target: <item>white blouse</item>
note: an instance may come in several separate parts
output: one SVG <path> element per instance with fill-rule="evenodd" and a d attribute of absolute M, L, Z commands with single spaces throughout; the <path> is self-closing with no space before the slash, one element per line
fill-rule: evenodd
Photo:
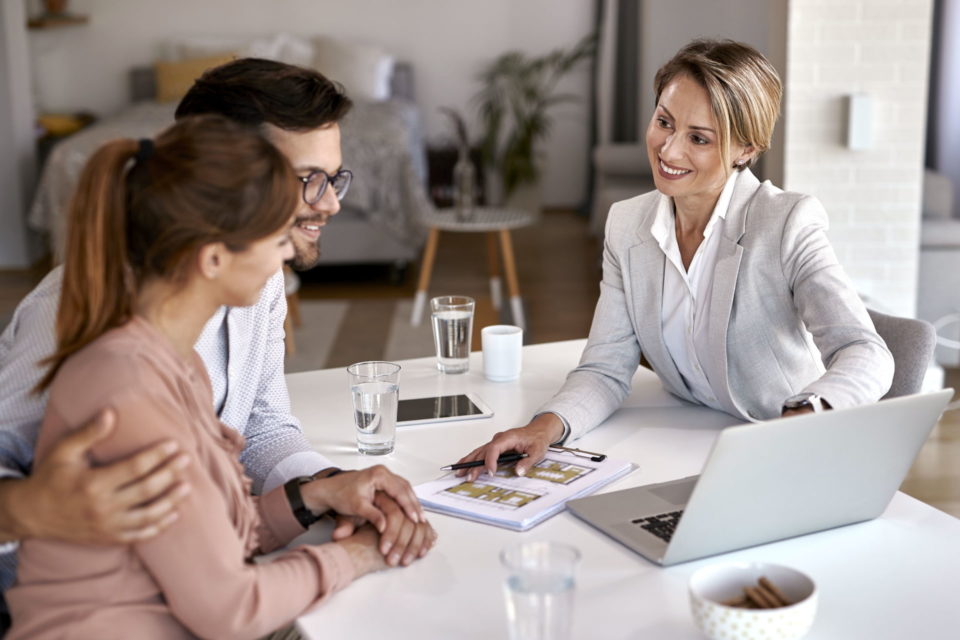
<path fill-rule="evenodd" d="M 718 381 L 711 381 L 705 369 L 711 368 L 700 359 L 710 352 L 708 344 L 711 298 L 719 241 L 738 172 L 733 171 L 727 180 L 703 233 L 703 240 L 695 252 L 688 269 L 684 269 L 677 239 L 674 208 L 671 197 L 661 195 L 657 213 L 651 231 L 667 259 L 668 264 L 664 270 L 661 322 L 664 341 L 667 349 L 693 396 L 704 405 L 723 410 L 717 398 L 718 393 L 724 393 L 715 386 Z"/>

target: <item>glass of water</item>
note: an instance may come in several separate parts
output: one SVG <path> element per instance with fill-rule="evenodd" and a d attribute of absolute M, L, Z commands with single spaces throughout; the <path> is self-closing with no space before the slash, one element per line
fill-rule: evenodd
<path fill-rule="evenodd" d="M 569 640 L 571 633 L 576 568 L 580 558 L 580 552 L 571 545 L 546 541 L 520 543 L 506 548 L 500 553 L 501 562 L 508 573 L 504 589 L 510 640 Z"/>
<path fill-rule="evenodd" d="M 398 400 L 398 385 L 400 365 L 394 363 L 381 361 L 369 361 L 350 365 L 347 369 L 350 379 L 350 385 L 353 401 L 357 443 L 360 454 L 373 455 L 389 454 L 394 450 Z"/>
<path fill-rule="evenodd" d="M 432 322 L 433 334 L 437 356 L 437 366 L 440 371 L 446 373 L 462 373 L 468 371 L 475 301 L 471 298 L 462 296 L 442 296 L 431 299 Z"/>

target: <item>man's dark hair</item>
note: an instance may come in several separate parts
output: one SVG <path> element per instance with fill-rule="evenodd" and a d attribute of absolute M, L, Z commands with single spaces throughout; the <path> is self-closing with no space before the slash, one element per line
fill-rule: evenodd
<path fill-rule="evenodd" d="M 308 131 L 338 122 L 351 108 L 352 102 L 345 94 L 341 86 L 314 70 L 265 59 L 253 58 L 242 58 L 208 70 L 196 81 L 178 105 L 175 115 L 177 119 L 192 115 L 219 114 L 246 125 L 257 127 L 266 122 L 289 131 Z"/>

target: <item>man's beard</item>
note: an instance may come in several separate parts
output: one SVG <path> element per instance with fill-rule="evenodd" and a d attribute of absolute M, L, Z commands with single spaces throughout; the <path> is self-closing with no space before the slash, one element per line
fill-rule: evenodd
<path fill-rule="evenodd" d="M 294 243 L 294 256 L 289 262 L 293 269 L 300 271 L 306 271 L 316 266 L 319 261 L 321 253 L 319 237 L 315 243 L 311 243 L 307 246 L 303 248 Z"/>

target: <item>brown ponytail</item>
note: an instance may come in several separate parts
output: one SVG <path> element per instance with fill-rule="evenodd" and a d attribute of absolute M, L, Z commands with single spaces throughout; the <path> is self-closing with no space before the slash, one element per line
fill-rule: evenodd
<path fill-rule="evenodd" d="M 137 150 L 137 143 L 132 140 L 117 140 L 102 147 L 90 158 L 81 175 L 69 212 L 66 257 L 63 269 L 63 283 L 56 324 L 58 350 L 45 362 L 52 365 L 36 389 L 40 392 L 49 385 L 64 360 L 107 330 L 129 319 L 134 293 L 127 262 L 125 218 L 126 187 L 124 177 L 126 167 Z"/>
<path fill-rule="evenodd" d="M 289 222 L 299 199 L 298 182 L 285 157 L 256 131 L 218 116 L 200 116 L 183 119 L 157 137 L 151 153 L 136 154 L 141 145 L 131 139 L 107 143 L 90 158 L 82 173 L 70 207 L 67 247 L 60 304 L 56 321 L 57 349 L 44 363 L 51 367 L 36 388 L 39 393 L 48 387 L 66 359 L 110 329 L 129 321 L 139 288 L 146 279 L 158 277 L 178 282 L 188 276 L 187 266 L 202 246 L 220 241 L 232 251 L 242 251 L 252 242 L 274 233 Z"/>

